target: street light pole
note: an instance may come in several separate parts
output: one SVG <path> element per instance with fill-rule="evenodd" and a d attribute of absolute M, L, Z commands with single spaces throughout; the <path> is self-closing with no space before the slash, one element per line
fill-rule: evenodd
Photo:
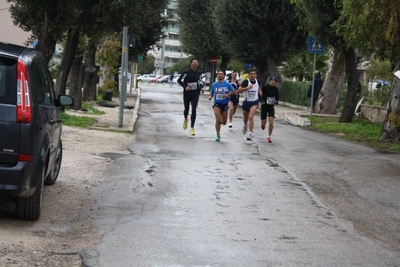
<path fill-rule="evenodd" d="M 123 119 L 124 103 L 126 99 L 127 85 L 127 75 L 128 43 L 128 38 L 127 33 L 128 27 L 124 25 L 123 30 L 122 48 L 121 65 L 121 75 L 120 92 L 119 99 L 120 97 L 119 110 L 119 118 L 118 125 L 119 127 L 123 127 Z"/>

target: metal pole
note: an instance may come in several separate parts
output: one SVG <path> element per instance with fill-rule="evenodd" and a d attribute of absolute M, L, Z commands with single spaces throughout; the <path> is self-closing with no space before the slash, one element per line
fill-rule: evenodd
<path fill-rule="evenodd" d="M 311 96 L 310 113 L 310 117 L 312 116 L 313 104 L 314 87 L 314 80 L 316 64 L 316 53 L 314 53 L 313 71 L 312 76 L 312 82 L 311 80 L 312 86 Z"/>
<path fill-rule="evenodd" d="M 118 125 L 119 127 L 123 127 L 123 121 L 124 103 L 126 98 L 127 80 L 127 59 L 128 47 L 127 28 L 129 27 L 124 26 L 123 29 L 122 51 L 121 62 L 121 79 L 120 92 L 119 99 L 120 97 L 119 110 L 119 118 Z"/>

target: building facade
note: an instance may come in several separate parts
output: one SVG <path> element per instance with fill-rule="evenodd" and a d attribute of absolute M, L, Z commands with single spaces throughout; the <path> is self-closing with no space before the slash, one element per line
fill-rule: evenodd
<path fill-rule="evenodd" d="M 14 25 L 9 11 L 10 3 L 4 0 L 0 0 L 0 41 L 3 42 L 11 43 L 19 45 L 26 46 L 25 42 L 26 43 L 30 35 L 30 34 L 31 33 L 23 31 L 20 27 Z"/>
<path fill-rule="evenodd" d="M 158 49 L 149 51 L 149 54 L 152 54 L 155 58 L 156 75 L 157 74 L 161 75 L 169 73 L 165 73 L 166 68 L 171 67 L 177 63 L 183 58 L 187 58 L 190 56 L 182 51 L 181 44 L 179 40 L 179 27 L 177 21 L 177 12 L 176 14 L 177 4 L 178 4 L 176 0 L 171 0 L 167 6 L 167 8 L 165 11 L 165 15 L 169 17 L 173 17 L 169 21 L 168 27 L 163 29 L 163 37 L 161 40 L 160 48 Z"/>

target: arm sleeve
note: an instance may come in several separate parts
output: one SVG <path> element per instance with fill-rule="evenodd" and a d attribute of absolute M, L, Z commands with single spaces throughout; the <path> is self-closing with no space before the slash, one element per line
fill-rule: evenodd
<path fill-rule="evenodd" d="M 184 89 L 188 86 L 187 85 L 185 81 L 185 79 L 187 75 L 186 71 L 184 71 L 180 76 L 177 81 L 179 85 L 181 85 Z"/>
<path fill-rule="evenodd" d="M 245 80 L 241 83 L 240 87 L 244 88 L 248 86 L 248 80 L 247 79 Z"/>

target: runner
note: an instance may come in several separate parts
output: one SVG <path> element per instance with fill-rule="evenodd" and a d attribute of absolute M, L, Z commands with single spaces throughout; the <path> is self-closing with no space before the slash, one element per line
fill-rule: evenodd
<path fill-rule="evenodd" d="M 274 105 L 278 104 L 279 96 L 279 89 L 275 85 L 277 81 L 277 76 L 271 76 L 268 81 L 268 83 L 263 86 L 260 94 L 261 104 L 262 102 L 261 111 L 261 129 L 264 130 L 266 125 L 266 118 L 269 117 L 268 134 L 267 140 L 270 144 L 272 141 L 271 136 L 273 131 L 275 114 Z"/>
<path fill-rule="evenodd" d="M 214 97 L 214 104 L 213 106 L 215 118 L 216 119 L 215 124 L 216 133 L 217 133 L 216 141 L 220 141 L 220 132 L 221 124 L 225 125 L 227 121 L 227 116 L 229 100 L 229 97 L 236 93 L 236 91 L 228 81 L 224 80 L 225 75 L 225 71 L 218 71 L 217 76 L 217 81 L 213 83 L 211 89 L 210 94 L 208 99 L 210 100 Z"/>
<path fill-rule="evenodd" d="M 244 124 L 242 132 L 243 134 L 247 134 L 246 133 L 249 128 L 249 132 L 246 139 L 251 141 L 253 139 L 254 117 L 258 107 L 259 101 L 258 96 L 261 91 L 260 84 L 256 78 L 257 74 L 255 70 L 251 69 L 249 73 L 249 79 L 243 80 L 239 88 L 238 92 L 240 93 L 244 92 L 244 96 L 245 98 L 242 104 L 243 116 L 243 120 Z"/>
<path fill-rule="evenodd" d="M 239 96 L 241 96 L 237 93 L 236 93 L 230 97 L 229 106 L 229 128 L 232 128 L 232 123 L 234 113 L 235 114 L 239 101 Z M 239 80 L 237 80 L 237 72 L 233 71 L 231 74 L 231 78 L 228 80 L 231 84 L 235 90 L 237 90 L 241 84 Z"/>
<path fill-rule="evenodd" d="M 195 131 L 194 127 L 196 118 L 196 109 L 200 93 L 200 89 L 199 80 L 201 80 L 201 74 L 198 70 L 197 72 L 198 62 L 196 59 L 191 59 L 190 64 L 190 68 L 182 73 L 177 82 L 183 87 L 184 116 L 183 129 L 187 129 L 188 123 L 189 106 L 191 105 L 192 110 L 191 117 L 191 123 L 190 134 L 195 137 Z"/>

